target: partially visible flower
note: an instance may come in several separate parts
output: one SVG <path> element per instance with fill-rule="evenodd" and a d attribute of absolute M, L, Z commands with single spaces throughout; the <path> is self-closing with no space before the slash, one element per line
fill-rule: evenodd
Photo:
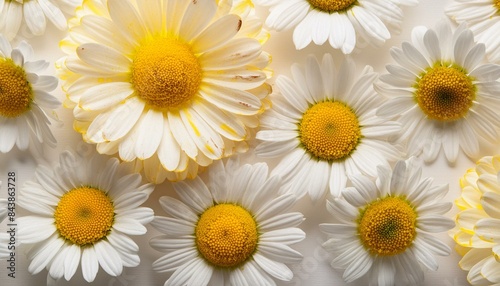
<path fill-rule="evenodd" d="M 491 62 L 500 63 L 500 41 L 498 40 L 500 37 L 500 0 L 465 1 L 455 0 L 454 3 L 447 7 L 445 11 L 449 17 L 458 23 L 467 23 L 473 33 L 474 33 L 476 41 L 486 44 L 486 52 Z"/>
<path fill-rule="evenodd" d="M 70 280 L 80 266 L 85 280 L 92 283 L 100 267 L 111 276 L 120 276 L 124 267 L 134 267 L 139 265 L 139 247 L 129 236 L 145 234 L 147 230 L 144 225 L 153 220 L 154 214 L 150 208 L 140 207 L 148 198 L 155 186 L 151 184 L 142 184 L 140 174 L 129 172 L 130 167 L 114 158 L 109 159 L 92 151 L 85 155 L 66 151 L 60 155 L 59 164 L 51 168 L 40 164 L 36 171 L 34 180 L 26 182 L 19 195 L 19 205 L 35 214 L 21 217 L 17 219 L 19 227 L 18 236 L 20 243 L 32 246 L 26 257 L 31 261 L 28 268 L 29 273 L 35 274 L 47 268 L 51 278 Z"/>
<path fill-rule="evenodd" d="M 270 7 L 270 13 L 266 21 L 266 25 L 278 31 L 294 28 L 293 39 L 296 49 L 303 49 L 312 42 L 320 46 L 328 41 L 333 48 L 339 49 L 345 54 L 349 54 L 360 41 L 364 41 L 373 45 L 381 45 L 391 37 L 390 29 L 398 33 L 404 16 L 400 5 L 418 5 L 418 0 L 323 0 L 253 0 L 257 4 Z"/>
<path fill-rule="evenodd" d="M 273 99 L 273 107 L 264 114 L 261 119 L 262 129 L 255 135 L 261 142 L 256 148 L 256 154 L 263 157 L 281 158 L 277 166 L 273 169 L 272 174 L 282 176 L 289 190 L 299 196 L 308 193 L 314 201 L 325 195 L 328 190 L 336 197 L 340 196 L 340 192 L 346 185 L 348 176 L 360 173 L 374 177 L 378 165 L 389 166 L 389 162 L 397 160 L 401 155 L 397 147 L 388 140 L 400 131 L 400 123 L 376 117 L 375 110 L 385 100 L 374 91 L 373 84 L 378 76 L 368 65 L 362 72 L 357 72 L 353 61 L 349 59 L 344 60 L 337 71 L 332 55 L 326 54 L 320 64 L 314 56 L 308 56 L 305 68 L 296 65 L 292 66 L 293 79 L 279 75 L 275 82 L 279 93 Z"/>
<path fill-rule="evenodd" d="M 461 195 L 455 202 L 460 210 L 456 217 L 456 228 L 449 232 L 457 244 L 463 257 L 458 264 L 462 269 L 468 271 L 467 280 L 473 285 L 488 285 L 500 283 L 500 262 L 497 260 L 500 254 L 500 182 L 498 176 L 500 169 L 500 155 L 483 157 L 477 163 L 476 167 L 468 170 L 460 181 L 462 190 Z"/>
<path fill-rule="evenodd" d="M 82 3 L 82 0 L 0 0 L 0 33 L 2 33 L 10 40 L 17 36 L 23 25 L 26 25 L 29 35 L 43 35 L 46 29 L 47 20 L 60 30 L 65 30 L 67 26 L 66 16 L 62 13 L 64 12 L 68 15 L 74 14 L 76 7 Z"/>
<path fill-rule="evenodd" d="M 42 143 L 54 148 L 56 141 L 49 127 L 51 123 L 48 117 L 57 120 L 53 111 L 61 105 L 60 101 L 47 92 L 53 91 L 58 86 L 58 80 L 54 76 L 40 75 L 42 71 L 48 67 L 49 63 L 43 60 L 34 60 L 34 52 L 31 46 L 23 41 L 15 48 L 0 34 L 0 153 L 10 152 L 15 145 L 21 150 L 26 150 L 31 143 L 40 149 Z"/>
<path fill-rule="evenodd" d="M 282 194 L 282 184 L 279 176 L 268 176 L 268 166 L 263 163 L 241 166 L 232 158 L 225 166 L 220 160 L 210 167 L 207 182 L 198 177 L 193 180 L 174 183 L 174 188 L 181 201 L 171 197 L 160 197 L 160 204 L 169 217 L 157 216 L 151 224 L 164 235 L 151 239 L 150 243 L 153 248 L 168 253 L 153 263 L 153 269 L 160 272 L 174 272 L 164 285 L 191 285 L 195 286 L 212 285 L 275 285 L 273 278 L 289 282 L 294 276 L 286 264 L 300 262 L 303 256 L 289 246 L 305 239 L 305 233 L 297 227 L 304 219 L 302 214 L 297 212 L 289 212 L 297 198 L 291 193 Z"/>
<path fill-rule="evenodd" d="M 334 268 L 345 269 L 343 279 L 349 283 L 367 275 L 371 285 L 421 285 L 424 278 L 423 267 L 436 272 L 438 263 L 433 255 L 448 256 L 451 250 L 448 246 L 430 233 L 444 232 L 454 227 L 454 222 L 442 215 L 451 209 L 453 203 L 441 201 L 448 189 L 448 185 L 432 186 L 433 178 L 421 178 L 421 169 L 413 158 L 403 161 L 399 161 L 393 170 L 383 167 L 378 167 L 378 179 L 374 182 L 361 174 L 352 177 L 353 186 L 342 190 L 343 198 L 327 201 L 327 209 L 339 223 L 325 223 L 320 225 L 321 230 L 332 237 L 322 245 L 335 256 L 331 264 Z"/>
<path fill-rule="evenodd" d="M 500 118 L 497 113 L 500 108 L 500 65 L 488 63 L 482 64 L 485 59 L 485 46 L 474 42 L 473 33 L 462 24 L 454 32 L 448 23 L 443 21 L 438 24 L 434 30 L 421 27 L 413 28 L 412 43 L 404 42 L 402 48 L 392 47 L 391 54 L 398 65 L 387 65 L 388 73 L 380 77 L 381 83 L 376 86 L 376 90 L 392 98 L 377 110 L 377 115 L 390 118 L 398 118 L 404 130 L 400 136 L 400 141 L 407 141 L 408 155 L 422 155 L 426 162 L 435 160 L 442 149 L 448 161 L 453 164 L 458 156 L 460 148 L 467 156 L 473 158 L 478 155 L 481 141 L 497 141 L 497 129 L 500 125 Z"/>

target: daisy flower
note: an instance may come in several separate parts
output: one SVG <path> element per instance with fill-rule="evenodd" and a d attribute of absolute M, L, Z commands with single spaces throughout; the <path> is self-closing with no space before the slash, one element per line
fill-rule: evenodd
<path fill-rule="evenodd" d="M 30 142 L 40 149 L 42 142 L 54 148 L 56 141 L 48 127 L 51 123 L 48 117 L 57 120 L 53 111 L 61 105 L 58 99 L 48 93 L 56 88 L 58 84 L 57 77 L 39 74 L 48 67 L 49 63 L 43 60 L 34 60 L 34 52 L 31 46 L 23 41 L 15 48 L 0 34 L 0 153 L 10 152 L 15 145 L 21 150 L 27 150 Z"/>
<path fill-rule="evenodd" d="M 262 52 L 262 44 L 269 37 L 255 17 L 242 17 L 230 11 L 239 7 L 233 6 L 230 1 L 201 0 L 197 1 L 125 0 L 109 0 L 106 4 L 96 1 L 87 1 L 78 15 L 71 23 L 69 37 L 61 42 L 62 48 L 68 55 L 58 62 L 68 99 L 67 105 L 73 109 L 75 118 L 74 128 L 82 134 L 85 142 L 96 143 L 99 153 L 118 154 L 121 159 L 127 161 L 139 160 L 144 166 L 148 179 L 158 184 L 166 178 L 177 180 L 196 176 L 199 166 L 207 166 L 215 160 L 228 156 L 240 149 L 240 143 L 249 138 L 249 128 L 258 127 L 258 115 L 264 111 L 268 104 L 265 98 L 270 92 L 270 87 L 265 82 L 269 75 L 266 68 L 270 60 L 269 55 Z"/>
<path fill-rule="evenodd" d="M 486 52 L 491 62 L 500 62 L 500 41 L 497 40 L 500 38 L 500 1 L 496 0 L 468 1 L 456 1 L 446 8 L 445 12 L 450 18 L 459 23 L 467 23 L 473 33 L 474 33 L 476 41 L 486 44 Z"/>
<path fill-rule="evenodd" d="M 288 245 L 301 241 L 305 238 L 305 233 L 297 227 L 304 219 L 301 213 L 289 211 L 296 201 L 296 197 L 290 193 L 279 195 L 282 184 L 279 176 L 268 176 L 268 166 L 263 163 L 241 166 L 234 160 L 229 160 L 225 166 L 220 160 L 211 166 L 206 182 L 198 177 L 193 180 L 174 183 L 174 188 L 181 201 L 171 197 L 160 197 L 160 204 L 169 217 L 157 216 L 151 224 L 164 234 L 154 238 L 149 242 L 153 248 L 168 253 L 153 263 L 153 269 L 160 272 L 173 272 L 165 285 L 252 285 L 275 285 L 273 278 L 289 282 L 293 277 L 293 272 L 284 264 L 301 262 L 302 255 Z"/>
<path fill-rule="evenodd" d="M 399 123 L 375 117 L 375 109 L 383 102 L 383 98 L 374 91 L 373 84 L 378 77 L 368 65 L 362 72 L 357 72 L 353 61 L 348 58 L 343 61 L 338 70 L 331 55 L 326 54 L 320 64 L 313 55 L 308 55 L 305 70 L 296 64 L 292 66 L 293 79 L 279 75 L 276 80 L 276 85 L 280 93 L 273 98 L 273 107 L 261 117 L 261 129 L 255 137 L 262 141 L 256 148 L 256 154 L 261 157 L 282 158 L 271 174 L 282 176 L 290 191 L 300 197 L 307 192 L 314 201 L 325 195 L 328 188 L 335 197 L 340 196 L 341 189 L 345 187 L 349 175 L 360 173 L 375 177 L 377 165 L 389 166 L 389 162 L 397 160 L 401 155 L 396 146 L 387 141 L 390 136 L 395 135 L 400 131 Z"/>
<path fill-rule="evenodd" d="M 471 158 L 478 156 L 480 139 L 495 141 L 497 137 L 496 127 L 500 127 L 500 118 L 496 112 L 500 107 L 500 81 L 500 66 L 493 64 L 481 64 L 485 56 L 485 46 L 474 42 L 473 33 L 462 24 L 453 32 L 449 24 L 443 21 L 434 30 L 416 26 L 412 32 L 412 43 L 404 42 L 402 48 L 392 47 L 391 54 L 399 65 L 387 65 L 388 73 L 380 77 L 381 83 L 375 87 L 381 93 L 392 97 L 378 109 L 377 115 L 392 118 L 398 117 L 404 131 L 400 136 L 401 141 L 408 140 L 407 147 L 410 156 L 422 154 L 425 161 L 429 162 L 435 160 L 442 148 L 449 163 L 455 163 L 460 149 Z"/>
<path fill-rule="evenodd" d="M 3 33 L 11 41 L 18 33 L 24 23 L 28 29 L 28 35 L 40 35 L 44 34 L 46 28 L 47 20 L 60 30 L 65 30 L 67 27 L 67 21 L 63 12 L 69 15 L 73 14 L 77 6 L 81 4 L 82 0 L 0 0 L 0 33 Z"/>
<path fill-rule="evenodd" d="M 461 195 L 455 202 L 460 210 L 456 217 L 456 228 L 449 232 L 459 246 L 458 248 L 463 256 L 459 264 L 462 269 L 468 271 L 467 280 L 473 285 L 488 285 L 500 283 L 500 262 L 497 261 L 500 249 L 500 182 L 497 175 L 500 171 L 500 155 L 483 157 L 479 160 L 475 168 L 469 170 L 460 181 L 462 190 Z"/>
<path fill-rule="evenodd" d="M 150 208 L 140 207 L 147 199 L 155 186 L 151 184 L 141 184 L 142 178 L 140 174 L 129 172 L 129 168 L 115 158 L 108 159 L 91 151 L 86 155 L 66 151 L 60 155 L 59 164 L 51 168 L 41 165 L 36 170 L 34 180 L 26 182 L 19 195 L 19 206 L 35 214 L 17 218 L 19 227 L 18 236 L 20 243 L 32 246 L 26 256 L 31 262 L 28 268 L 29 273 L 35 274 L 47 268 L 49 275 L 54 279 L 64 278 L 69 281 L 80 265 L 85 281 L 92 282 L 95 278 L 100 265 L 104 271 L 113 276 L 120 276 L 124 267 L 134 267 L 139 265 L 138 246 L 129 236 L 145 234 L 147 230 L 144 225 L 153 220 L 154 214 Z"/>
<path fill-rule="evenodd" d="M 399 32 L 403 17 L 402 5 L 417 5 L 419 0 L 380 0 L 376 1 L 368 0 L 253 0 L 257 4 L 270 7 L 270 12 L 265 24 L 276 31 L 286 30 L 295 27 L 292 38 L 297 50 L 303 49 L 312 42 L 320 46 L 327 41 L 333 48 L 339 49 L 345 54 L 350 54 L 360 40 L 375 45 L 381 45 L 391 37 L 390 30 Z"/>
<path fill-rule="evenodd" d="M 421 266 L 434 271 L 439 267 L 434 255 L 447 256 L 451 251 L 449 247 L 431 234 L 449 230 L 455 225 L 452 220 L 442 215 L 452 208 L 452 203 L 442 201 L 448 189 L 448 185 L 432 186 L 433 178 L 421 178 L 421 168 L 413 158 L 404 161 L 398 161 L 393 170 L 382 166 L 378 168 L 378 179 L 374 182 L 361 174 L 352 177 L 353 187 L 344 188 L 342 198 L 327 202 L 327 210 L 340 222 L 320 224 L 321 231 L 333 236 L 322 245 L 335 256 L 331 263 L 332 267 L 344 269 L 343 279 L 349 283 L 367 275 L 371 285 L 401 285 L 407 283 L 411 285 L 422 285 L 424 274 Z"/>

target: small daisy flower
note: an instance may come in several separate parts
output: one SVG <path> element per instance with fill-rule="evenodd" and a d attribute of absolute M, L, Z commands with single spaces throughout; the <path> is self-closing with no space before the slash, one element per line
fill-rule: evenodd
<path fill-rule="evenodd" d="M 29 273 L 36 274 L 46 268 L 53 279 L 63 278 L 69 281 L 80 265 L 85 280 L 92 283 L 100 267 L 111 276 L 120 276 L 124 267 L 134 267 L 139 265 L 138 246 L 129 236 L 145 234 L 147 230 L 144 225 L 153 220 L 154 214 L 150 208 L 140 207 L 147 199 L 155 186 L 151 184 L 141 184 L 142 178 L 140 174 L 129 172 L 129 168 L 115 158 L 108 159 L 103 156 L 90 152 L 86 155 L 77 154 L 67 151 L 61 154 L 59 164 L 52 168 L 40 165 L 35 172 L 35 180 L 26 182 L 19 196 L 19 205 L 35 214 L 18 218 L 19 231 L 18 235 L 20 243 L 32 245 L 27 257 L 31 262 L 28 268 Z"/>
<path fill-rule="evenodd" d="M 125 0 L 109 0 L 104 4 L 100 2 L 85 2 L 77 18 L 72 20 L 69 37 L 61 42 L 62 49 L 69 55 L 58 61 L 68 99 L 66 105 L 74 109 L 75 129 L 82 134 L 85 142 L 96 143 L 99 153 L 118 154 L 123 161 L 139 160 L 149 172 L 145 172 L 149 180 L 159 183 L 166 178 L 180 179 L 196 177 L 199 166 L 207 166 L 214 161 L 231 155 L 249 136 L 249 128 L 258 127 L 258 115 L 264 111 L 268 104 L 265 98 L 270 92 L 270 87 L 265 82 L 270 74 L 266 69 L 271 57 L 262 51 L 262 44 L 269 37 L 255 17 L 246 18 L 232 13 L 233 9 L 239 8 L 226 1 L 201 0 L 197 1 Z"/>
<path fill-rule="evenodd" d="M 476 41 L 486 44 L 486 52 L 491 62 L 500 63 L 500 41 L 497 40 L 500 38 L 500 0 L 466 1 L 456 1 L 446 8 L 445 12 L 450 18 L 459 23 L 467 23 L 473 33 L 474 33 Z"/>
<path fill-rule="evenodd" d="M 432 186 L 433 178 L 421 178 L 421 168 L 415 161 L 413 157 L 405 161 L 399 161 L 393 170 L 380 166 L 378 170 L 378 177 L 375 183 L 363 175 L 352 176 L 353 187 L 344 188 L 342 198 L 327 202 L 327 210 L 340 222 L 336 223 L 325 223 L 320 225 L 321 230 L 332 236 L 322 245 L 335 256 L 331 263 L 332 267 L 344 269 L 343 279 L 350 283 L 368 274 L 370 285 L 419 285 L 423 282 L 424 274 L 421 266 L 434 271 L 439 267 L 434 255 L 447 256 L 451 251 L 449 247 L 431 234 L 445 231 L 454 227 L 454 222 L 442 215 L 451 209 L 452 203 L 442 201 L 448 189 L 447 185 Z"/>
<path fill-rule="evenodd" d="M 169 217 L 157 216 L 151 224 L 165 235 L 151 239 L 150 243 L 153 248 L 168 253 L 153 263 L 153 269 L 160 272 L 174 272 L 165 285 L 247 285 L 275 285 L 273 278 L 285 281 L 291 281 L 293 274 L 286 264 L 300 262 L 303 256 L 299 253 L 288 245 L 301 241 L 305 238 L 305 233 L 297 227 L 304 219 L 301 213 L 289 211 L 296 201 L 296 197 L 292 194 L 277 195 L 282 186 L 280 176 L 268 176 L 268 166 L 263 163 L 241 166 L 234 160 L 229 160 L 225 167 L 220 160 L 210 167 L 207 183 L 198 177 L 193 180 L 174 183 L 174 188 L 181 201 L 171 197 L 160 197 L 160 204 Z"/>
<path fill-rule="evenodd" d="M 382 0 L 376 1 L 364 0 L 254 0 L 255 3 L 265 6 L 270 6 L 270 12 L 265 24 L 276 31 L 286 30 L 295 27 L 292 38 L 297 50 L 303 49 L 312 42 L 320 46 L 327 41 L 333 48 L 339 49 L 345 54 L 350 54 L 360 40 L 375 45 L 381 45 L 391 37 L 390 30 L 399 32 L 403 17 L 402 5 L 417 5 L 419 0 Z"/>
<path fill-rule="evenodd" d="M 456 228 L 449 232 L 456 242 L 463 257 L 458 265 L 464 270 L 468 271 L 467 279 L 471 285 L 488 285 L 500 283 L 500 262 L 497 260 L 500 254 L 500 182 L 497 175 L 500 171 L 500 155 L 494 156 L 487 156 L 480 159 L 475 168 L 468 170 L 460 182 L 462 190 L 461 195 L 455 202 L 460 210 L 456 217 Z"/>
<path fill-rule="evenodd" d="M 82 0 L 0 0 L 0 33 L 2 33 L 10 40 L 17 36 L 22 26 L 26 24 L 28 35 L 42 36 L 46 29 L 47 21 L 49 21 L 57 28 L 61 31 L 67 29 L 67 21 L 63 12 L 69 15 L 73 14 L 77 6 L 81 4 Z"/>
<path fill-rule="evenodd" d="M 373 85 L 378 75 L 368 66 L 361 72 L 357 74 L 354 62 L 349 59 L 345 59 L 337 71 L 331 55 L 326 54 L 320 64 L 312 54 L 307 59 L 305 70 L 295 64 L 292 68 L 293 79 L 283 76 L 277 76 L 276 85 L 281 94 L 277 94 L 273 99 L 273 107 L 261 117 L 262 128 L 255 137 L 262 141 L 256 148 L 256 154 L 262 157 L 275 158 L 282 158 L 272 173 L 283 177 L 290 191 L 302 197 L 307 191 L 314 201 L 325 195 L 328 188 L 335 197 L 340 196 L 340 191 L 346 186 L 347 176 L 359 173 L 375 177 L 377 165 L 389 166 L 389 162 L 397 160 L 401 155 L 396 146 L 387 141 L 390 136 L 398 134 L 400 127 L 399 123 L 375 117 L 375 110 L 384 100 L 374 91 Z"/>
<path fill-rule="evenodd" d="M 392 118 L 398 117 L 404 131 L 400 136 L 401 141 L 409 140 L 407 148 L 410 156 L 422 154 L 425 161 L 429 162 L 435 160 L 442 148 L 449 163 L 455 163 L 461 148 L 468 157 L 476 157 L 479 151 L 479 143 L 483 138 L 494 142 L 497 137 L 496 127 L 500 127 L 500 119 L 496 110 L 500 109 L 500 81 L 500 65 L 490 64 L 481 64 L 485 56 L 485 44 L 476 44 L 471 31 L 461 24 L 453 33 L 450 25 L 443 21 L 434 30 L 423 27 L 415 27 L 412 33 L 412 43 L 404 42 L 402 48 L 392 47 L 391 54 L 399 65 L 387 65 L 388 74 L 380 76 L 381 84 L 376 85 L 376 90 L 392 98 L 378 109 L 377 115 Z"/>
<path fill-rule="evenodd" d="M 42 142 L 54 148 L 56 141 L 48 127 L 51 123 L 48 117 L 56 120 L 53 110 L 61 106 L 60 101 L 47 92 L 53 91 L 58 86 L 58 80 L 55 76 L 40 75 L 42 71 L 48 67 L 49 63 L 43 60 L 34 60 L 34 52 L 31 46 L 23 41 L 15 48 L 0 34 L 0 152 L 7 153 L 16 145 L 20 150 L 28 149 L 30 142 L 40 149 Z"/>

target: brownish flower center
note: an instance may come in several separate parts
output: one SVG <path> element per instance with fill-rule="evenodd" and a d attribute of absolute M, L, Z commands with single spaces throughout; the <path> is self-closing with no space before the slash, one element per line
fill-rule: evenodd
<path fill-rule="evenodd" d="M 308 0 L 311 6 L 325 12 L 331 13 L 334 12 L 340 12 L 346 10 L 355 4 L 356 0 Z"/>
<path fill-rule="evenodd" d="M 20 116 L 25 112 L 30 109 L 30 105 L 33 100 L 33 94 L 31 84 L 28 82 L 26 73 L 23 68 L 15 64 L 12 59 L 4 59 L 0 58 L 0 116 L 12 118 Z"/>

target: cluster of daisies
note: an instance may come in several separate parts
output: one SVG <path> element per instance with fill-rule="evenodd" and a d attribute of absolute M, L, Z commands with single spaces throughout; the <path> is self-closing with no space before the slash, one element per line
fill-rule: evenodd
<path fill-rule="evenodd" d="M 444 200 L 449 186 L 433 184 L 433 178 L 423 178 L 419 157 L 430 165 L 441 153 L 452 167 L 461 153 L 476 160 L 484 143 L 498 141 L 500 122 L 496 110 L 500 109 L 500 0 L 458 1 L 445 10 L 456 25 L 441 20 L 434 28 L 414 27 L 411 40 L 389 50 L 394 61 L 381 76 L 369 66 L 358 70 L 352 56 L 345 56 L 337 63 L 332 54 L 307 56 L 304 66 L 292 64 L 290 76 L 274 75 L 270 67 L 271 57 L 264 49 L 271 32 L 292 29 L 295 49 L 303 49 L 310 44 L 327 45 L 345 55 L 368 46 L 379 47 L 402 27 L 404 7 L 418 5 L 418 0 L 125 0 L 0 0 L 0 153 L 28 149 L 43 157 L 45 146 L 57 146 L 50 125 L 60 123 L 55 111 L 62 106 L 72 110 L 74 129 L 97 150 L 64 151 L 54 166 L 39 165 L 32 179 L 24 183 L 19 193 L 19 205 L 32 214 L 18 217 L 20 247 L 26 247 L 29 273 L 36 274 L 46 269 L 49 285 L 60 279 L 71 280 L 80 268 L 84 280 L 93 282 L 100 268 L 111 276 L 120 276 L 125 268 L 140 265 L 139 246 L 131 237 L 146 234 L 148 223 L 162 234 L 150 240 L 151 247 L 165 254 L 152 263 L 154 271 L 171 273 L 164 285 L 270 285 L 294 279 L 291 264 L 300 263 L 303 255 L 291 246 L 307 236 L 299 227 L 305 217 L 292 209 L 299 198 L 309 197 L 313 203 L 324 202 L 334 221 L 318 226 L 328 236 L 322 247 L 332 254 L 331 266 L 343 270 L 343 279 L 348 283 L 364 279 L 371 285 L 423 284 L 425 271 L 439 269 L 435 256 L 449 256 L 451 248 L 433 234 L 449 231 L 463 257 L 460 263 L 472 285 L 500 284 L 500 247 L 500 156 L 484 157 L 461 179 L 462 195 L 455 203 L 461 209 L 454 221 L 446 216 L 453 204 Z M 50 63 L 36 58 L 29 39 L 44 34 L 48 24 L 68 33 L 59 43 L 64 56 L 55 63 L 58 77 L 44 74 Z M 170 180 L 177 196 L 162 196 L 159 201 L 164 216 L 156 216 L 151 208 L 144 206 L 157 184 Z M 266 163 L 242 164 L 236 155 L 248 151 L 254 138 L 256 158 L 278 162 L 271 171 Z M 267 20 L 258 18 L 254 5 L 270 8 Z M 7 201 L 0 199 L 0 222 L 5 218 Z M 53 95 L 60 82 L 66 100 Z M 9 238 L 0 233 L 0 246 Z M 1 247 L 0 257 L 10 255 Z"/>

